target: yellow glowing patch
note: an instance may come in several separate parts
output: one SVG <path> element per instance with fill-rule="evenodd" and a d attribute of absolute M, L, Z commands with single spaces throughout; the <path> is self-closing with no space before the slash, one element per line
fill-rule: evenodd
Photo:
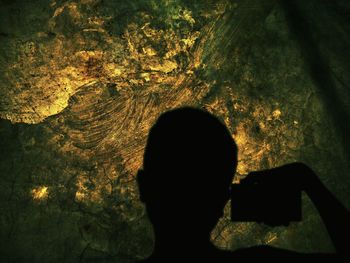
<path fill-rule="evenodd" d="M 83 201 L 86 197 L 84 193 L 80 192 L 77 191 L 75 197 L 76 200 L 79 201 Z"/>
<path fill-rule="evenodd" d="M 268 239 L 266 240 L 266 244 L 268 244 L 274 241 L 278 238 L 276 234 L 270 234 L 269 236 L 268 234 Z"/>
<path fill-rule="evenodd" d="M 188 10 L 185 9 L 183 12 L 183 18 L 191 24 L 193 25 L 195 22 L 195 21 L 192 16 L 192 12 Z"/>
<path fill-rule="evenodd" d="M 145 47 L 147 48 L 142 48 L 143 52 L 144 53 L 148 55 L 149 56 L 154 56 L 158 54 L 156 52 L 153 48 L 149 47 Z"/>
<path fill-rule="evenodd" d="M 180 40 L 189 48 L 192 47 L 199 36 L 199 32 L 196 32 L 196 33 L 189 37 L 190 38 L 184 38 Z"/>
<path fill-rule="evenodd" d="M 141 77 L 145 79 L 144 80 L 148 82 L 149 80 L 150 82 L 150 74 L 146 72 L 147 73 L 141 73 Z"/>
<path fill-rule="evenodd" d="M 33 188 L 31 192 L 34 200 L 44 200 L 48 197 L 49 191 L 48 192 L 48 187 L 44 186 L 39 186 L 41 187 Z"/>
<path fill-rule="evenodd" d="M 168 73 L 174 70 L 178 67 L 177 63 L 169 60 L 165 60 L 162 64 L 158 64 L 150 65 L 149 68 L 154 71 L 158 71 L 166 73 Z"/>
<path fill-rule="evenodd" d="M 281 112 L 279 109 L 277 109 L 272 112 L 272 116 L 277 119 L 281 116 L 282 113 Z"/>

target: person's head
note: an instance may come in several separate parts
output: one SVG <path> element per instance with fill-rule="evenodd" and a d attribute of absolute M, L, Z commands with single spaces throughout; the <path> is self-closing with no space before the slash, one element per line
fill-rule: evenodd
<path fill-rule="evenodd" d="M 174 234 L 191 233 L 195 235 L 208 236 L 218 220 L 222 215 L 223 209 L 229 198 L 229 190 L 237 165 L 237 147 L 226 126 L 210 113 L 197 109 L 187 107 L 169 111 L 161 115 L 150 131 L 144 155 L 143 170 L 139 170 L 138 179 L 141 200 L 146 204 L 148 215 L 155 228 L 156 234 L 160 232 L 173 232 Z"/>

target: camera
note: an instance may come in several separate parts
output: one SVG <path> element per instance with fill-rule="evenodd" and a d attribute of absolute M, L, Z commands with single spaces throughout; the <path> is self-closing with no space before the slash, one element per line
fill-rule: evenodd
<path fill-rule="evenodd" d="M 288 223 L 292 221 L 301 221 L 302 217 L 301 206 L 301 191 L 293 188 L 294 187 L 278 187 L 272 184 L 231 184 L 231 221 L 236 222 L 269 222 L 279 224 Z"/>

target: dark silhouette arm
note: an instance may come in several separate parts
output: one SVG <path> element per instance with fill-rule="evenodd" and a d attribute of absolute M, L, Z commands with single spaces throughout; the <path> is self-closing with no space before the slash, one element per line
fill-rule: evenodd
<path fill-rule="evenodd" d="M 348 243 L 347 241 L 350 237 L 350 213 L 343 204 L 339 202 L 335 196 L 325 187 L 313 170 L 306 165 L 298 162 L 267 170 L 259 171 L 250 173 L 246 178 L 242 180 L 242 183 L 272 183 L 279 187 L 295 187 L 301 191 L 305 191 L 319 212 L 321 218 L 324 223 L 335 248 L 338 254 L 344 254 L 348 253 Z"/>
<path fill-rule="evenodd" d="M 339 202 L 336 198 L 322 183 L 315 173 L 309 168 L 306 166 L 302 169 L 304 169 L 306 174 L 309 178 L 309 182 L 305 189 L 305 191 L 317 209 L 325 225 L 329 235 L 333 243 L 337 253 L 342 254 L 349 253 L 348 243 L 347 241 L 350 237 L 350 214 L 343 204 Z"/>

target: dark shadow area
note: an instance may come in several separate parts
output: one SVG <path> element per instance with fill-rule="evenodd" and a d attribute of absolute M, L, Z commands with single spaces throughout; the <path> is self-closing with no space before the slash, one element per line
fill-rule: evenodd
<path fill-rule="evenodd" d="M 171 261 L 186 262 L 190 261 L 199 262 L 231 262 L 235 257 L 246 256 L 316 256 L 321 254 L 308 255 L 266 246 L 260 246 L 237 250 L 233 252 L 223 251 L 213 246 L 210 241 L 210 233 L 223 213 L 223 209 L 231 195 L 231 184 L 237 165 L 237 147 L 228 130 L 217 118 L 207 112 L 191 108 L 181 108 L 163 113 L 150 131 L 144 157 L 144 165 L 137 175 L 141 200 L 145 203 L 148 215 L 154 227 L 155 239 L 154 253 L 144 262 L 167 262 Z M 261 213 L 253 218 L 249 217 L 254 208 L 240 210 L 242 221 L 252 220 L 259 221 L 272 226 L 287 225 L 291 220 L 300 219 L 300 192 L 305 191 L 314 203 L 328 230 L 330 236 L 338 253 L 345 253 L 347 247 L 344 241 L 349 233 L 349 213 L 323 185 L 313 171 L 303 163 L 292 163 L 274 169 L 255 172 L 251 172 L 246 178 L 241 181 L 241 193 L 237 195 L 237 187 L 232 187 L 232 195 L 234 199 L 240 196 L 245 198 L 241 203 L 251 204 L 255 202 L 263 206 L 258 208 Z M 275 196 L 272 200 L 267 192 L 272 189 L 283 196 Z M 275 204 L 286 209 L 273 210 L 267 208 Z M 257 202 L 257 197 L 268 201 L 269 203 Z M 261 189 L 253 193 L 251 189 Z M 287 193 L 298 193 L 291 196 Z M 243 214 L 248 212 L 248 218 Z"/>
<path fill-rule="evenodd" d="M 282 7 L 285 12 L 289 28 L 294 35 L 300 47 L 301 53 L 305 61 L 306 66 L 315 85 L 319 90 L 322 99 L 326 107 L 329 111 L 333 119 L 333 124 L 338 132 L 343 145 L 348 145 L 350 142 L 348 134 L 350 133 L 350 126 L 348 125 L 350 118 L 346 107 L 337 93 L 337 88 L 332 76 L 332 70 L 330 66 L 330 62 L 328 58 L 322 54 L 318 41 L 315 37 L 316 34 L 321 35 L 321 33 L 316 31 L 317 29 L 314 24 L 315 22 L 310 19 L 310 14 L 305 14 L 305 11 L 302 9 L 303 1 L 285 0 L 280 1 Z M 317 1 L 317 7 L 323 10 L 336 10 L 340 8 L 335 1 Z M 350 158 L 350 153 L 349 148 L 344 147 L 344 150 L 347 155 L 348 161 Z M 338 41 L 344 42 L 347 41 L 341 38 Z M 333 30 L 339 30 L 339 28 L 333 28 Z M 343 51 L 345 56 L 347 51 Z M 342 15 L 342 17 L 347 17 L 346 15 Z M 347 96 L 347 94 L 343 94 L 343 96 Z M 344 10 L 345 12 L 350 10 Z"/>

